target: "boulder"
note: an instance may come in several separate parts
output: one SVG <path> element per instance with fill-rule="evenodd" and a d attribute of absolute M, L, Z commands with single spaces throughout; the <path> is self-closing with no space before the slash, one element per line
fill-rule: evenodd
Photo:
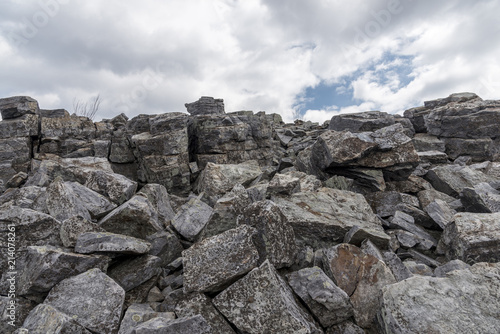
<path fill-rule="evenodd" d="M 37 114 L 39 111 L 39 107 L 38 102 L 34 99 L 30 97 L 26 96 L 16 96 L 14 97 L 4 98 L 0 99 L 0 112 L 3 120 L 18 118 L 24 115 L 31 114 Z"/>
<path fill-rule="evenodd" d="M 430 217 L 439 225 L 441 229 L 444 229 L 447 225 L 453 221 L 453 217 L 457 212 L 451 208 L 448 203 L 440 199 L 435 199 L 434 201 L 428 204 L 425 208 L 425 210 Z"/>
<path fill-rule="evenodd" d="M 492 187 L 487 183 L 480 183 L 470 188 L 464 188 L 460 195 L 460 199 L 464 207 L 467 212 L 488 213 L 500 212 L 500 191 L 499 191 Z"/>
<path fill-rule="evenodd" d="M 100 253 L 107 253 L 130 254 L 136 255 L 145 254 L 149 252 L 151 248 L 151 244 L 143 240 L 124 235 L 105 232 L 85 232 L 78 235 L 75 247 L 75 252 L 83 254 Z"/>
<path fill-rule="evenodd" d="M 65 279 L 55 286 L 49 293 L 44 302 L 44 304 L 51 306 L 59 311 L 64 313 L 71 317 L 81 325 L 93 332 L 102 334 L 111 333 L 118 331 L 125 295 L 125 291 L 112 279 L 98 269 L 92 269 L 81 274 Z"/>
<path fill-rule="evenodd" d="M 361 246 L 362 242 L 367 239 L 371 241 L 375 245 L 382 249 L 388 249 L 390 241 L 390 237 L 382 230 L 378 228 L 362 227 L 356 225 L 351 228 L 346 234 L 344 238 L 343 242 L 353 244 L 357 246 Z"/>
<path fill-rule="evenodd" d="M 200 115 L 217 114 L 225 114 L 224 108 L 224 104 L 223 99 L 214 99 L 213 97 L 203 96 L 197 101 L 190 103 L 186 103 L 185 106 L 188 113 L 194 116 Z"/>
<path fill-rule="evenodd" d="M 91 173 L 86 180 L 84 186 L 107 197 L 116 204 L 122 204 L 128 200 L 134 195 L 137 188 L 137 182 L 131 180 L 122 175 L 99 170 Z"/>
<path fill-rule="evenodd" d="M 269 195 L 290 195 L 293 193 L 300 191 L 300 179 L 286 174 L 281 174 L 277 173 L 272 179 L 269 183 L 267 190 Z"/>
<path fill-rule="evenodd" d="M 64 247 L 75 247 L 78 238 L 82 233 L 89 232 L 102 232 L 106 231 L 98 225 L 80 216 L 75 216 L 63 221 L 60 230 L 60 237 Z"/>
<path fill-rule="evenodd" d="M 91 221 L 91 216 L 89 212 L 82 202 L 82 200 L 74 193 L 73 188 L 64 182 L 61 177 L 57 177 L 50 185 L 47 189 L 47 208 L 51 216 L 52 216 L 61 222 L 75 216 L 79 216 Z"/>
<path fill-rule="evenodd" d="M 351 321 L 347 321 L 340 324 L 335 325 L 331 327 L 326 330 L 326 334 L 364 334 L 366 333 L 363 329 L 356 325 Z"/>
<path fill-rule="evenodd" d="M 220 291 L 245 274 L 249 271 L 256 267 L 259 259 L 259 254 L 251 239 L 257 234 L 257 230 L 247 225 L 243 225 L 235 229 L 229 230 L 223 233 L 203 240 L 195 244 L 191 247 L 183 251 L 184 279 L 184 292 L 213 292 Z"/>
<path fill-rule="evenodd" d="M 159 223 L 163 226 L 168 226 L 168 225 L 175 215 L 170 202 L 170 198 L 166 188 L 162 185 L 158 184 L 146 184 L 137 194 L 144 194 L 156 210 L 158 214 Z"/>
<path fill-rule="evenodd" d="M 251 334 L 266 333 L 323 333 L 320 327 L 315 323 L 313 319 L 295 300 L 291 290 L 269 261 L 265 261 L 260 267 L 256 268 L 243 278 L 236 282 L 213 299 L 214 306 L 232 323 L 241 331 Z"/>
<path fill-rule="evenodd" d="M 497 296 L 500 288 L 500 266 L 496 264 L 479 263 L 468 269 L 450 272 L 446 278 L 440 278 L 424 276 L 416 276 L 383 288 L 383 293 L 380 303 L 380 312 L 378 316 L 378 321 L 384 333 L 496 333 L 500 327 L 500 319 L 498 315 L 500 311 L 500 304 Z"/>
<path fill-rule="evenodd" d="M 432 151 L 445 152 L 446 150 L 444 141 L 435 136 L 430 135 L 426 133 L 418 133 L 413 137 L 412 141 L 417 152 L 423 152 Z"/>
<path fill-rule="evenodd" d="M 420 244 L 427 245 L 427 250 L 434 246 L 437 246 L 437 240 L 425 230 L 415 224 L 415 220 L 411 216 L 400 211 L 396 211 L 394 215 L 390 221 L 389 227 L 396 229 L 402 229 L 411 233 L 415 235 L 421 239 Z"/>
<path fill-rule="evenodd" d="M 177 214 L 172 218 L 172 227 L 181 235 L 186 239 L 190 241 L 195 241 L 207 224 L 212 214 L 213 210 L 212 208 L 201 200 L 202 194 L 198 197 L 192 198 L 178 210 Z"/>
<path fill-rule="evenodd" d="M 151 244 L 151 248 L 148 254 L 156 256 L 160 258 L 162 262 L 162 267 L 167 265 L 176 259 L 180 258 L 183 248 L 179 240 L 173 233 L 165 231 L 161 231 L 147 237 L 147 241 Z"/>
<path fill-rule="evenodd" d="M 157 276 L 160 272 L 161 259 L 155 256 L 149 255 L 145 255 L 127 259 L 118 263 L 111 268 L 108 272 L 109 277 L 113 278 L 125 291 L 129 291 L 138 286 L 144 283 L 153 277 Z"/>
<path fill-rule="evenodd" d="M 92 333 L 74 319 L 68 315 L 49 305 L 43 304 L 39 304 L 28 315 L 18 333 L 46 334 L 44 333 L 63 334 L 90 334 Z"/>
<path fill-rule="evenodd" d="M 131 163 L 135 161 L 135 157 L 129 141 L 126 137 L 113 137 L 110 144 L 109 156 L 109 160 L 114 163 L 118 163 L 122 164 L 127 163 Z"/>
<path fill-rule="evenodd" d="M 477 162 L 481 162 L 487 160 L 491 160 L 493 157 L 493 140 L 489 138 L 467 139 L 459 138 L 443 138 L 446 145 L 446 153 L 452 161 L 462 156 L 466 156 L 471 157 L 473 161 Z"/>
<path fill-rule="evenodd" d="M 334 282 L 318 267 L 303 269 L 288 275 L 288 282 L 294 291 L 303 301 L 311 312 L 319 321 L 322 326 L 326 328 L 342 322 L 353 316 L 353 308 L 348 295 L 343 290 L 336 286 Z"/>
<path fill-rule="evenodd" d="M 152 309 L 148 304 L 131 304 L 127 309 L 123 318 L 121 322 L 120 327 L 118 334 L 132 334 L 135 329 L 143 323 L 150 320 L 154 318 L 163 318 L 167 320 L 174 320 L 176 315 L 172 312 L 157 312 Z"/>
<path fill-rule="evenodd" d="M 417 261 L 409 260 L 405 260 L 403 263 L 406 268 L 413 274 L 411 275 L 429 276 L 433 276 L 433 271 L 431 267 L 425 264 L 416 262 Z"/>
<path fill-rule="evenodd" d="M 201 315 L 196 315 L 196 316 L 185 318 L 180 318 L 173 320 L 168 320 L 162 317 L 157 317 L 141 324 L 135 328 L 132 334 L 175 334 L 179 333 L 202 334 L 208 334 L 212 333 L 211 327 Z"/>
<path fill-rule="evenodd" d="M 406 279 L 413 276 L 413 274 L 395 253 L 391 251 L 383 252 L 383 259 L 384 263 L 389 267 L 394 277 L 398 282 Z"/>
<path fill-rule="evenodd" d="M 16 207 L 30 209 L 44 213 L 48 214 L 48 210 L 46 206 L 46 188 L 43 188 L 34 186 L 25 187 L 14 189 L 1 195 L 0 196 L 0 207 L 7 207 L 5 208 Z"/>
<path fill-rule="evenodd" d="M 38 124 L 39 118 L 37 115 L 27 114 L 19 118 L 4 120 L 0 122 L 0 139 L 13 139 L 17 137 L 25 137 L 22 139 L 27 139 L 27 137 L 35 136 L 39 136 L 39 131 Z"/>
<path fill-rule="evenodd" d="M 331 130 L 340 131 L 346 130 L 353 132 L 372 132 L 385 127 L 395 124 L 395 119 L 393 115 L 378 111 L 368 111 L 366 112 L 336 115 L 331 118 L 328 128 Z"/>

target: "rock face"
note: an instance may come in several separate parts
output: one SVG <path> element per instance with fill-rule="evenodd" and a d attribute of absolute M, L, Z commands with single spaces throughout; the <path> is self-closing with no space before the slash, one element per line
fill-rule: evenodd
<path fill-rule="evenodd" d="M 131 119 L 123 114 L 96 122 L 61 109 L 44 110 L 30 97 L 0 98 L 0 235 L 0 312 L 2 333 L 199 333 L 410 333 L 471 332 L 498 333 L 498 263 L 500 259 L 500 132 L 498 123 L 500 100 L 485 101 L 471 93 L 460 93 L 405 111 L 404 117 L 375 111 L 336 116 L 323 125 L 299 120 L 285 125 L 279 115 L 248 111 L 225 112 L 222 100 L 206 97 L 186 105 L 189 113 L 173 112 L 157 115 L 139 115 Z"/>

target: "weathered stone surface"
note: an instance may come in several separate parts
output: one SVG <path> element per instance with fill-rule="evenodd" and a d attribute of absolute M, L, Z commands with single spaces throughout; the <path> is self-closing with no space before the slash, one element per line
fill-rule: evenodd
<path fill-rule="evenodd" d="M 500 262 L 500 213 L 458 213 L 454 218 L 454 222 L 447 225 L 442 236 L 441 242 L 446 246 L 445 250 L 448 260 L 459 259 L 470 264 L 483 261 L 488 262 Z"/>
<path fill-rule="evenodd" d="M 19 137 L 15 138 L 0 139 L 0 160 L 4 166 L 4 164 L 9 167 L 13 169 L 13 175 L 5 174 L 5 171 L 1 172 L 0 176 L 2 180 L 6 183 L 13 176 L 18 172 L 27 172 L 27 168 L 31 157 L 31 146 L 29 138 Z"/>
<path fill-rule="evenodd" d="M 131 198 L 134 194 L 137 188 L 137 183 L 119 174 L 111 173 L 103 171 L 95 171 L 90 174 L 85 183 L 85 187 L 93 190 L 107 197 L 112 201 L 118 204 L 122 204 Z"/>
<path fill-rule="evenodd" d="M 434 201 L 428 204 L 425 208 L 425 210 L 430 217 L 443 229 L 450 223 L 453 221 L 453 217 L 456 213 L 456 211 L 450 208 L 450 206 L 444 201 L 440 199 L 435 199 Z"/>
<path fill-rule="evenodd" d="M 162 226 L 158 223 L 158 215 L 153 206 L 145 196 L 140 195 L 136 195 L 126 202 L 111 212 L 100 221 L 99 222 L 99 226 L 109 232 L 126 235 L 142 239 L 146 239 L 150 235 L 162 230 Z"/>
<path fill-rule="evenodd" d="M 390 269 L 381 261 L 371 255 L 366 254 L 357 247 L 349 244 L 341 244 L 328 249 L 324 251 L 323 265 L 326 273 L 340 288 L 346 292 L 349 296 L 354 308 L 354 318 L 359 326 L 366 328 L 372 326 L 376 314 L 378 310 L 378 300 L 382 293 L 382 288 L 387 285 L 395 283 L 396 281 Z"/>
<path fill-rule="evenodd" d="M 42 188 L 33 186 L 29 186 L 31 187 L 26 187 L 15 189 L 0 195 L 0 207 L 10 208 L 15 206 L 22 208 L 30 209 L 44 213 L 48 213 L 46 205 L 46 188 Z"/>
<path fill-rule="evenodd" d="M 44 304 L 40 304 L 32 310 L 25 320 L 23 325 L 19 332 L 20 333 L 45 334 L 49 333 L 58 334 L 88 334 L 92 333 L 68 315 L 49 305 Z"/>
<path fill-rule="evenodd" d="M 398 256 L 392 251 L 388 251 L 383 253 L 383 260 L 386 265 L 390 268 L 396 281 L 401 281 L 413 276 L 412 272 L 406 267 Z"/>
<path fill-rule="evenodd" d="M 26 137 L 34 136 L 38 136 L 39 132 L 38 129 L 38 123 L 39 117 L 36 115 L 27 114 L 19 118 L 14 119 L 4 120 L 0 122 L 0 139 L 12 140 L 16 137 L 25 137 L 22 139 L 27 139 Z"/>
<path fill-rule="evenodd" d="M 287 198 L 276 197 L 272 199 L 279 207 L 293 228 L 297 239 L 302 241 L 316 249 L 318 248 L 331 246 L 336 242 L 343 241 L 345 235 L 353 226 L 368 227 L 379 230 L 383 232 L 381 224 L 362 195 L 347 191 L 326 188 L 322 188 L 315 192 L 302 192 L 294 194 Z"/>
<path fill-rule="evenodd" d="M 0 99 L 0 112 L 3 120 L 5 120 L 17 118 L 27 114 L 38 114 L 39 110 L 38 102 L 34 99 L 30 97 L 26 96 L 17 96 L 13 97 L 4 98 Z"/>
<path fill-rule="evenodd" d="M 439 139 L 438 137 L 430 135 L 426 133 L 419 133 L 414 136 L 412 140 L 415 148 L 418 152 L 437 151 L 441 152 L 445 152 L 445 142 Z"/>
<path fill-rule="evenodd" d="M 95 139 L 96 129 L 93 123 L 89 118 L 81 116 L 72 115 L 68 117 L 48 118 L 41 118 L 41 133 L 43 137 L 50 138 L 65 139 L 69 138 L 74 139 L 81 139 L 88 140 Z"/>
<path fill-rule="evenodd" d="M 493 140 L 489 138 L 467 139 L 459 138 L 443 138 L 446 145 L 446 154 L 451 158 L 449 159 L 454 160 L 461 156 L 466 156 L 470 157 L 473 161 L 480 162 L 487 160 L 491 160 L 493 157 Z"/>
<path fill-rule="evenodd" d="M 425 210 L 428 205 L 434 201 L 438 199 L 443 201 L 446 202 L 452 209 L 452 203 L 457 199 L 446 194 L 433 189 L 426 189 L 428 190 L 423 190 L 418 192 L 418 197 L 420 204 L 421 207 Z"/>
<path fill-rule="evenodd" d="M 500 268 L 498 264 L 479 263 L 468 269 L 451 272 L 446 278 L 416 276 L 384 288 L 381 303 L 381 309 L 378 319 L 384 333 L 496 333 L 500 327 L 498 291 L 500 291 Z"/>
<path fill-rule="evenodd" d="M 365 331 L 361 328 L 350 321 L 346 321 L 346 322 L 339 324 L 333 326 L 327 329 L 326 334 L 365 334 Z"/>
<path fill-rule="evenodd" d="M 418 156 L 421 163 L 440 164 L 447 163 L 448 161 L 448 156 L 446 153 L 437 151 L 427 151 L 423 152 L 418 152 Z"/>
<path fill-rule="evenodd" d="M 135 161 L 135 157 L 131 148 L 131 145 L 129 141 L 126 137 L 113 137 L 111 141 L 109 157 L 109 160 L 114 163 L 130 163 Z"/>
<path fill-rule="evenodd" d="M 80 216 L 88 220 L 92 220 L 90 214 L 83 204 L 70 187 L 63 181 L 61 177 L 57 177 L 50 185 L 47 189 L 47 207 L 50 215 L 60 221 L 62 221 L 75 216 Z"/>
<path fill-rule="evenodd" d="M 487 183 L 480 183 L 471 188 L 464 188 L 459 196 L 464 207 L 467 212 L 488 213 L 500 212 L 500 192 L 491 186 Z"/>
<path fill-rule="evenodd" d="M 384 179 L 383 171 L 381 169 L 361 168 L 337 168 L 333 169 L 329 169 L 328 173 L 346 177 L 352 180 L 352 184 L 348 186 L 345 190 L 349 190 L 360 193 L 364 193 L 376 191 L 386 191 L 386 183 Z"/>
<path fill-rule="evenodd" d="M 98 269 L 91 269 L 85 273 L 63 280 L 51 290 L 44 302 L 44 304 L 51 306 L 73 318 L 77 322 L 83 326 L 96 333 L 112 333 L 118 331 L 121 314 L 125 295 L 125 291 L 114 281 Z"/>
<path fill-rule="evenodd" d="M 288 280 L 289 284 L 297 295 L 302 299 L 312 313 L 319 321 L 323 327 L 329 327 L 349 319 L 353 314 L 353 308 L 348 295 L 343 290 L 336 286 L 334 282 L 317 266 L 312 268 L 306 268 L 293 273 L 288 276 Z"/>
<path fill-rule="evenodd" d="M 51 288 L 59 282 L 65 279 L 82 273 L 92 268 L 98 268 L 105 272 L 107 269 L 110 259 L 103 256 L 91 256 L 72 253 L 63 249 L 51 246 L 28 246 L 26 254 L 26 266 L 18 281 L 18 295 L 24 295 L 48 292 Z"/>
<path fill-rule="evenodd" d="M 415 224 L 415 220 L 411 216 L 400 211 L 396 211 L 394 215 L 390 221 L 390 228 L 402 229 L 411 233 L 422 239 L 419 244 L 423 244 L 426 240 L 429 245 L 429 250 L 433 246 L 437 246 L 437 240 L 431 235 L 423 229 Z"/>
<path fill-rule="evenodd" d="M 151 244 L 143 240 L 128 236 L 106 232 L 85 232 L 78 235 L 75 247 L 75 252 L 83 254 L 100 253 L 109 253 L 132 254 L 138 255 L 148 253 L 151 248 Z"/>
<path fill-rule="evenodd" d="M 115 265 L 108 271 L 108 275 L 116 281 L 126 292 L 138 286 L 159 274 L 160 270 L 161 259 L 155 256 L 149 255 L 144 255 L 125 260 Z"/>
<path fill-rule="evenodd" d="M 289 195 L 296 192 L 300 191 L 300 179 L 286 174 L 281 174 L 277 173 L 272 179 L 269 183 L 267 190 L 269 195 Z"/>
<path fill-rule="evenodd" d="M 157 184 L 148 184 L 141 188 L 138 194 L 144 194 L 156 210 L 158 214 L 159 223 L 163 226 L 167 226 L 175 215 L 170 202 L 170 198 L 168 193 L 166 189 L 163 185 Z"/>
<path fill-rule="evenodd" d="M 209 198 L 214 198 L 213 203 L 224 194 L 232 189 L 235 185 L 240 184 L 247 186 L 255 179 L 259 176 L 262 171 L 256 161 L 247 161 L 247 162 L 235 165 L 231 164 L 222 165 L 218 164 L 208 163 L 204 170 L 199 177 L 196 190 L 200 193 L 204 192 Z"/>
<path fill-rule="evenodd" d="M 342 131 L 346 130 L 353 132 L 360 132 L 373 131 L 395 124 L 394 116 L 381 111 L 368 111 L 366 112 L 336 115 L 331 118 L 329 125 L 329 130 Z"/>
<path fill-rule="evenodd" d="M 211 327 L 201 315 L 197 315 L 189 318 L 179 318 L 171 321 L 161 317 L 154 318 L 140 325 L 134 329 L 133 334 L 176 334 L 178 333 L 207 334 L 213 333 Z"/>
<path fill-rule="evenodd" d="M 427 276 L 433 276 L 433 272 L 432 268 L 425 264 L 421 263 L 411 260 L 405 260 L 403 263 L 406 268 L 414 275 Z"/>
<path fill-rule="evenodd" d="M 388 235 L 378 228 L 374 229 L 374 228 L 367 227 L 353 226 L 346 234 L 343 242 L 353 244 L 359 247 L 364 240 L 367 239 L 371 240 L 375 245 L 382 249 L 387 249 L 390 241 L 390 237 Z"/>
<path fill-rule="evenodd" d="M 253 203 L 245 209 L 238 219 L 238 224 L 245 224 L 253 227 L 257 230 L 257 234 L 253 236 L 253 241 L 259 253 L 259 264 L 263 263 L 267 258 L 276 269 L 287 267 L 294 263 L 296 254 L 295 235 L 293 229 L 289 224 L 286 218 L 281 211 L 278 205 L 268 200 Z"/>
<path fill-rule="evenodd" d="M 216 308 L 232 323 L 241 331 L 252 334 L 263 333 L 322 333 L 322 331 L 309 314 L 297 304 L 290 289 L 269 261 L 265 261 L 260 267 L 255 269 L 214 298 L 213 302 Z"/>
<path fill-rule="evenodd" d="M 80 234 L 87 232 L 104 232 L 105 230 L 100 227 L 96 224 L 91 222 L 84 218 L 80 216 L 75 216 L 63 221 L 61 226 L 60 233 L 60 237 L 64 247 L 75 247 L 77 239 Z"/>
<path fill-rule="evenodd" d="M 180 258 L 183 248 L 178 238 L 172 233 L 165 231 L 161 231 L 147 237 L 148 242 L 151 243 L 151 249 L 148 254 L 159 257 L 162 261 L 162 267 L 167 265 L 176 259 Z"/>
<path fill-rule="evenodd" d="M 14 298 L 10 298 L 6 296 L 0 296 L 0 330 L 2 333 L 9 334 L 13 333 L 18 328 L 22 327 L 24 321 L 27 317 L 31 311 L 36 305 L 36 303 L 27 299 L 21 298 L 20 297 Z"/>
<path fill-rule="evenodd" d="M 200 292 L 215 292 L 221 290 L 246 273 L 256 267 L 259 259 L 258 251 L 252 241 L 253 236 L 257 234 L 257 230 L 244 224 L 243 226 L 230 230 L 197 243 L 182 253 L 183 257 L 184 271 L 184 288 L 185 292 L 197 291 Z"/>
<path fill-rule="evenodd" d="M 224 104 L 223 99 L 214 99 L 213 97 L 203 96 L 197 101 L 192 103 L 186 103 L 185 106 L 187 109 L 188 113 L 194 116 L 198 115 L 219 114 L 225 114 L 224 108 Z"/>
<path fill-rule="evenodd" d="M 213 210 L 212 208 L 201 200 L 202 194 L 201 196 L 190 199 L 188 203 L 184 204 L 179 210 L 172 220 L 172 227 L 181 235 L 189 241 L 195 241 L 207 224 L 212 214 Z"/>
<path fill-rule="evenodd" d="M 156 312 L 147 304 L 131 304 L 127 309 L 123 318 L 121 322 L 120 327 L 118 334 L 132 334 L 134 330 L 143 323 L 157 317 L 163 318 L 167 320 L 174 320 L 176 315 L 172 312 Z"/>
<path fill-rule="evenodd" d="M 235 332 L 219 312 L 213 305 L 208 297 L 200 293 L 193 293 L 187 295 L 178 302 L 175 309 L 176 315 L 180 318 L 196 316 L 198 314 L 202 316 L 211 327 L 213 333 L 228 334 L 234 334 Z"/>
<path fill-rule="evenodd" d="M 469 265 L 464 262 L 460 260 L 456 259 L 457 260 L 452 260 L 434 269 L 434 276 L 437 277 L 446 277 L 448 272 L 450 272 L 456 270 L 460 270 L 469 269 L 471 265 Z"/>

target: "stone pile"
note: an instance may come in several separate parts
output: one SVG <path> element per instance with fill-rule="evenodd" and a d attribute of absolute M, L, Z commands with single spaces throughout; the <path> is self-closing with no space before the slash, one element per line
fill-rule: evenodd
<path fill-rule="evenodd" d="M 375 111 L 335 116 L 324 125 L 300 121 L 285 125 L 279 116 L 245 111 L 225 113 L 222 100 L 205 97 L 186 106 L 190 114 L 140 115 L 130 120 L 124 115 L 96 123 L 61 110 L 40 110 L 36 101 L 28 97 L 0 98 L 0 229 L 1 233 L 0 332 L 7 333 L 267 333 L 496 333 L 500 332 L 500 101 L 484 101 L 472 93 L 460 93 L 406 111 L 403 117 Z M 8 260 L 10 233 L 15 233 L 15 263 Z"/>

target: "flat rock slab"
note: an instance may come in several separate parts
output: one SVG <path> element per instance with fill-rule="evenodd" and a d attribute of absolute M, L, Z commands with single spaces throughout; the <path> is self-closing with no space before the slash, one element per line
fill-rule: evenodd
<path fill-rule="evenodd" d="M 334 282 L 317 266 L 312 268 L 306 268 L 293 273 L 288 276 L 288 280 L 289 284 L 297 295 L 302 299 L 312 313 L 319 321 L 324 328 L 329 327 L 347 320 L 353 315 L 353 308 L 348 295 L 343 290 L 336 286 Z"/>
<path fill-rule="evenodd" d="M 253 270 L 245 277 L 236 282 L 213 299 L 214 306 L 232 323 L 241 331 L 251 334 L 272 333 L 324 333 L 310 315 L 295 301 L 292 291 L 280 276 L 270 262 L 266 261 L 260 267 Z"/>
<path fill-rule="evenodd" d="M 349 295 L 354 308 L 354 318 L 358 326 L 365 328 L 372 326 L 376 314 L 378 310 L 378 300 L 382 292 L 382 287 L 396 282 L 395 278 L 390 270 L 384 263 L 373 256 L 365 253 L 357 247 L 349 244 L 340 244 L 324 251 L 323 264 L 325 271 L 334 282 Z"/>
<path fill-rule="evenodd" d="M 259 259 L 258 251 L 252 241 L 253 236 L 258 232 L 253 228 L 247 225 L 243 225 L 235 229 L 229 230 L 223 233 L 197 243 L 182 253 L 183 257 L 184 271 L 184 288 L 185 292 L 190 292 L 194 291 L 203 292 L 215 292 L 221 290 L 249 271 L 256 267 Z"/>
<path fill-rule="evenodd" d="M 459 259 L 467 263 L 472 264 L 478 262 L 496 262 L 500 261 L 500 213 L 460 213 L 454 216 L 454 222 L 447 225 L 442 236 L 441 241 L 445 246 L 445 250 L 448 260 Z"/>
<path fill-rule="evenodd" d="M 33 309 L 25 320 L 23 325 L 19 332 L 20 333 L 41 334 L 45 334 L 49 333 L 54 334 L 90 334 L 92 333 L 68 315 L 49 305 L 44 304 L 40 304 Z"/>
<path fill-rule="evenodd" d="M 201 315 L 197 315 L 189 318 L 180 318 L 173 320 L 169 320 L 160 317 L 154 318 L 138 326 L 131 334 L 177 334 L 181 333 L 198 334 L 209 334 L 213 333 L 211 327 Z"/>
<path fill-rule="evenodd" d="M 49 305 L 73 318 L 80 324 L 93 332 L 101 334 L 112 333 L 118 331 L 125 295 L 125 291 L 112 279 L 98 269 L 92 269 L 84 273 L 64 280 L 54 287 L 50 292 L 43 303 Z"/>
<path fill-rule="evenodd" d="M 136 238 L 124 235 L 106 232 L 87 232 L 79 235 L 77 241 L 76 240 L 75 252 L 83 254 L 100 253 L 110 253 L 133 254 L 138 255 L 148 253 L 151 248 L 151 244 L 141 239 Z"/>
<path fill-rule="evenodd" d="M 416 276 L 389 286 L 384 287 L 380 305 L 379 322 L 384 333 L 498 333 L 500 326 L 500 300 L 498 296 L 500 289 L 500 264 L 478 263 L 469 269 L 453 271 L 445 278 Z"/>

